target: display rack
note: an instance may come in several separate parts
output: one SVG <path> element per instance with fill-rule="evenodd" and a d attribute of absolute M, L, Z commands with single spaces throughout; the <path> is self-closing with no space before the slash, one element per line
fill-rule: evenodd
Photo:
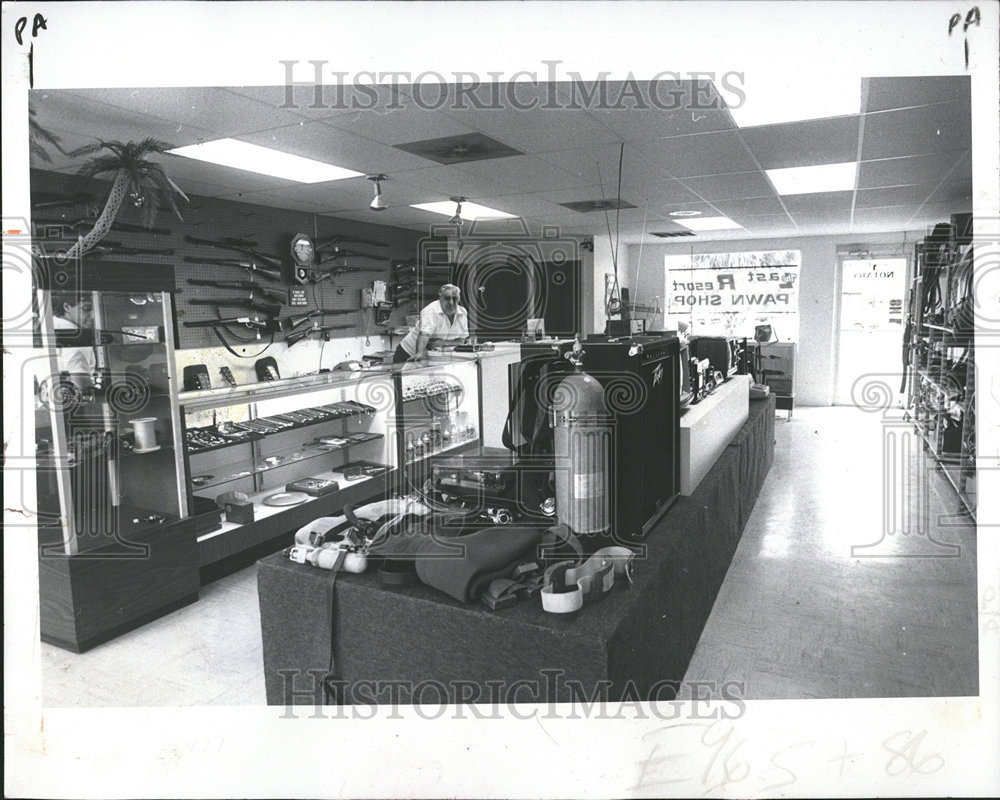
<path fill-rule="evenodd" d="M 37 294 L 39 355 L 35 372 L 39 558 L 40 628 L 42 641 L 80 652 L 197 599 L 199 587 L 196 550 L 196 535 L 218 523 L 219 513 L 190 503 L 180 452 L 183 442 L 175 389 L 177 379 L 174 357 L 173 272 L 158 265 L 136 264 L 110 282 L 96 265 L 84 260 L 78 272 L 46 274 Z M 93 309 L 74 325 L 57 314 L 66 306 Z"/>
<path fill-rule="evenodd" d="M 373 497 L 385 491 L 387 477 L 399 461 L 391 433 L 395 424 L 396 395 L 391 375 L 382 369 L 356 373 L 338 371 L 221 389 L 184 392 L 178 396 L 184 419 L 185 459 L 190 497 L 216 503 L 221 493 L 238 492 L 247 495 L 253 519 L 227 519 L 219 529 L 199 536 L 199 556 L 202 567 L 247 550 L 294 529 L 310 519 L 339 510 L 344 505 Z M 302 478 L 337 481 L 337 489 L 286 507 L 275 507 L 264 502 L 276 494 L 290 490 L 288 485 Z M 386 467 L 381 474 L 348 479 L 343 467 L 359 461 Z"/>
<path fill-rule="evenodd" d="M 956 226 L 937 226 L 934 233 L 915 244 L 913 277 L 910 287 L 910 315 L 905 344 L 908 354 L 907 411 L 924 445 L 956 492 L 963 508 L 974 518 L 977 510 L 975 427 L 975 352 L 972 319 L 972 245 L 969 239 L 958 236 Z"/>

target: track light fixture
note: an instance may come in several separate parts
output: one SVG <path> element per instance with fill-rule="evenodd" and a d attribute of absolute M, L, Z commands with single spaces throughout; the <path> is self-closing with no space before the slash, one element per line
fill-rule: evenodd
<path fill-rule="evenodd" d="M 378 211 L 385 211 L 389 206 L 382 196 L 380 182 L 387 180 L 386 175 L 382 174 L 372 176 L 368 176 L 367 179 L 373 182 L 374 188 L 374 197 L 369 206 L 371 210 Z"/>
<path fill-rule="evenodd" d="M 450 198 L 452 202 L 456 202 L 456 207 L 455 214 L 448 220 L 449 224 L 460 226 L 462 226 L 464 222 L 461 216 L 462 204 L 467 198 L 459 196 L 454 196 Z"/>

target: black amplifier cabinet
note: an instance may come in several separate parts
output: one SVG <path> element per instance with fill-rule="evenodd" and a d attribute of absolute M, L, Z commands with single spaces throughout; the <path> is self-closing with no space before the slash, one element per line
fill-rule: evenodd
<path fill-rule="evenodd" d="M 699 359 L 708 359 L 712 367 L 720 372 L 725 379 L 737 374 L 740 364 L 743 359 L 741 340 L 732 337 L 712 336 L 698 336 L 690 338 L 691 355 Z"/>
<path fill-rule="evenodd" d="M 694 398 L 694 394 L 690 362 L 691 356 L 690 343 L 685 339 L 679 340 L 679 357 L 677 361 L 678 385 L 678 399 L 681 415 Z M 677 338 L 677 331 L 656 331 L 650 330 L 645 335 L 649 336 Z"/>
<path fill-rule="evenodd" d="M 613 536 L 626 542 L 640 542 L 679 494 L 680 483 L 679 372 L 680 345 L 677 337 L 641 336 L 619 339 L 595 336 L 584 341 L 583 369 L 601 382 L 615 419 L 615 426 L 611 469 Z"/>

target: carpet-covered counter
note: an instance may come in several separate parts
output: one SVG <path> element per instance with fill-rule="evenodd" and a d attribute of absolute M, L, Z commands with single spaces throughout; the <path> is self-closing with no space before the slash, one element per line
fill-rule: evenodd
<path fill-rule="evenodd" d="M 427 586 L 382 587 L 374 570 L 358 575 L 340 572 L 335 582 L 335 670 L 347 701 L 362 702 L 560 702 L 580 698 L 670 698 L 685 672 L 773 458 L 775 403 L 773 397 L 751 402 L 749 418 L 692 496 L 680 498 L 645 539 L 645 553 L 636 559 L 634 584 L 617 585 L 608 597 L 568 616 L 543 613 L 537 598 L 494 612 L 479 604 L 466 606 Z M 322 702 L 321 678 L 329 669 L 328 571 L 296 564 L 277 553 L 257 563 L 267 700 L 269 704 L 313 704 Z"/>

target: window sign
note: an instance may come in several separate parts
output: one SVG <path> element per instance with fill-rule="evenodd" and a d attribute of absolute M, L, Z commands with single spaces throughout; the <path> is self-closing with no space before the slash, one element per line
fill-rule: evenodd
<path fill-rule="evenodd" d="M 778 339 L 794 341 L 797 337 L 799 304 L 798 291 L 800 251 L 762 251 L 672 256 L 665 256 L 667 327 L 676 328 L 679 321 L 687 324 L 690 334 L 719 335 L 753 338 L 756 325 L 771 324 Z"/>

